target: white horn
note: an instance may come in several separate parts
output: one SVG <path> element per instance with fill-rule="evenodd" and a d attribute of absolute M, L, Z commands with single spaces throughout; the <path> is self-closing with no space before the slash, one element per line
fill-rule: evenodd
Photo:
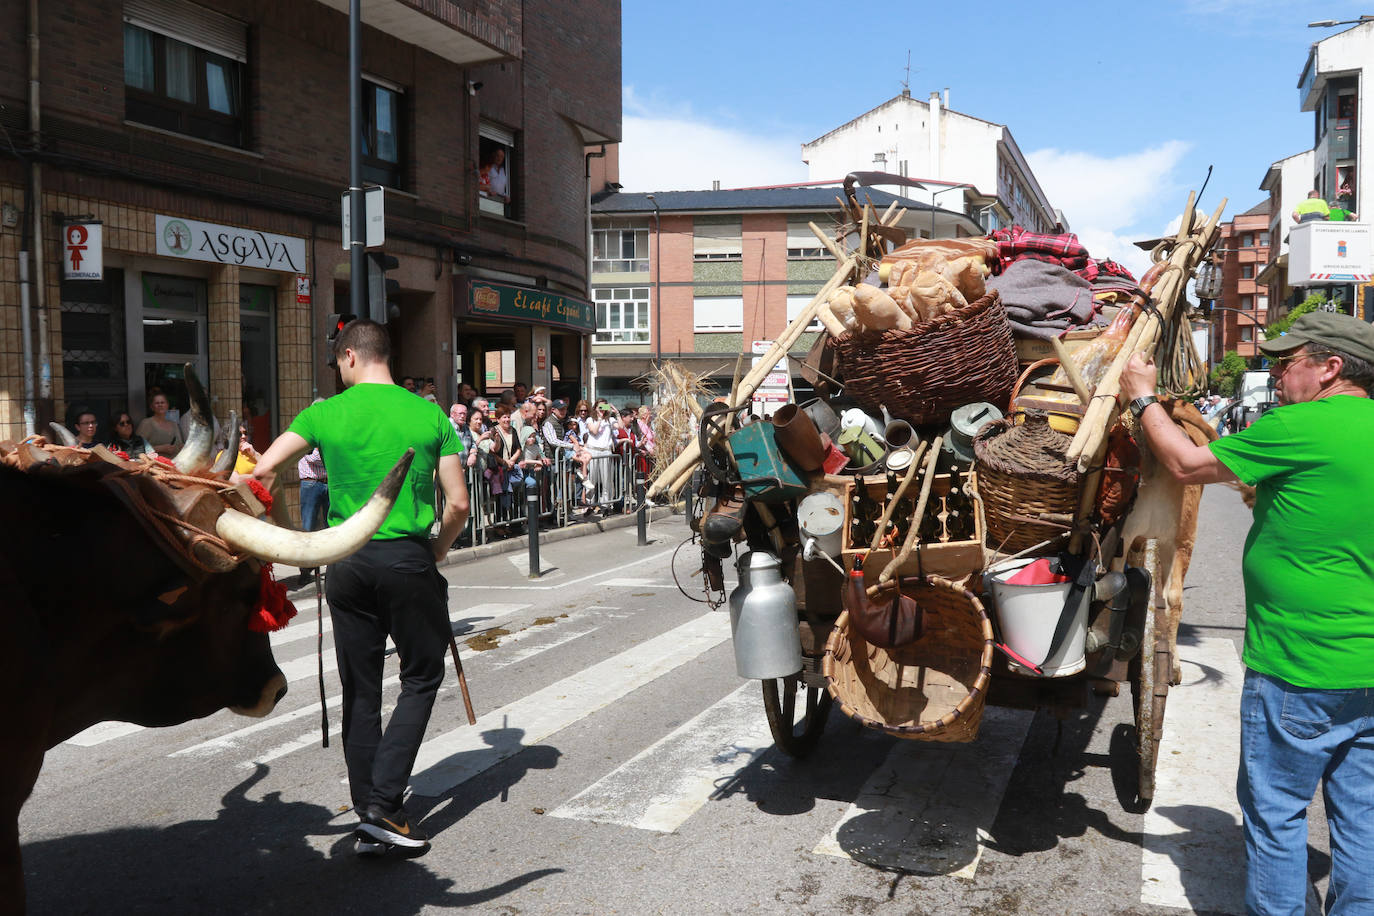
<path fill-rule="evenodd" d="M 231 410 L 229 414 L 229 433 L 224 450 L 210 469 L 211 474 L 222 479 L 228 479 L 229 474 L 235 466 L 238 454 L 241 434 L 236 411 Z"/>
<path fill-rule="evenodd" d="M 408 449 L 364 505 L 340 526 L 313 532 L 302 532 L 281 528 L 235 510 L 227 509 L 219 516 L 216 525 L 217 534 L 233 547 L 266 561 L 307 568 L 333 563 L 354 553 L 371 539 L 389 514 L 413 460 L 414 450 Z"/>
<path fill-rule="evenodd" d="M 69 447 L 75 448 L 79 446 L 77 438 L 72 432 L 63 425 L 55 422 L 50 422 L 49 426 L 60 440 L 62 445 Z"/>
<path fill-rule="evenodd" d="M 191 364 L 185 363 L 185 379 L 190 402 L 190 420 L 186 442 L 173 459 L 173 463 L 182 474 L 199 475 L 209 468 L 212 461 L 213 421 L 206 418 L 212 416 L 209 400 Z"/>

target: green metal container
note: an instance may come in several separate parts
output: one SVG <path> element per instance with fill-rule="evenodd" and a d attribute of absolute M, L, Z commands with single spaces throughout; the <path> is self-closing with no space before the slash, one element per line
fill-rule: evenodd
<path fill-rule="evenodd" d="M 757 420 L 731 433 L 728 440 L 747 499 L 769 503 L 775 503 L 799 498 L 807 493 L 809 489 L 801 472 L 785 457 L 775 441 L 773 424 Z"/>

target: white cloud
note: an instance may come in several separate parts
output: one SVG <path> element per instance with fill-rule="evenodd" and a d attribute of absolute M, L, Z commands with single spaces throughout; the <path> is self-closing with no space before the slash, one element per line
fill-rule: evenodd
<path fill-rule="evenodd" d="M 1156 225 L 1175 197 L 1186 203 L 1186 195 L 1173 175 L 1191 145 L 1175 139 L 1144 150 L 1113 156 L 1049 148 L 1032 152 L 1026 157 L 1052 205 L 1063 212 L 1071 227 L 1094 258 L 1110 257 L 1126 266 L 1138 276 L 1149 266 L 1148 254 L 1135 247 L 1134 241 L 1156 234 L 1152 230 L 1139 228 L 1144 224 Z"/>
<path fill-rule="evenodd" d="M 717 179 L 723 188 L 781 184 L 807 180 L 806 166 L 801 160 L 800 141 L 793 137 L 716 124 L 684 107 L 659 104 L 638 98 L 632 86 L 626 86 L 623 95 L 622 141 L 620 151 L 620 182 L 628 191 L 687 190 L 709 189 Z"/>

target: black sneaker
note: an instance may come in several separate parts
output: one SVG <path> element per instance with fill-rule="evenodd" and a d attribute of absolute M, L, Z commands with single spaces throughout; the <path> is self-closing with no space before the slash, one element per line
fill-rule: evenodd
<path fill-rule="evenodd" d="M 429 837 L 409 821 L 403 810 L 388 814 L 379 805 L 370 805 L 362 816 L 359 824 L 355 831 L 355 836 L 360 840 L 370 842 L 378 842 L 408 850 L 427 850 L 429 846 Z"/>

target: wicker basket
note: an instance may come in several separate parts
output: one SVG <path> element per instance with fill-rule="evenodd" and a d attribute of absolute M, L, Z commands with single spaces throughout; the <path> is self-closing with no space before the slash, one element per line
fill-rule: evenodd
<path fill-rule="evenodd" d="M 1017 373 L 1018 363 L 1010 328 L 998 293 L 994 290 L 963 308 L 903 331 L 891 330 L 850 333 L 831 340 L 847 395 L 865 409 L 875 413 L 884 405 L 892 415 L 917 425 L 947 423 L 954 408 L 977 401 L 990 401 L 1005 412 Z"/>
<path fill-rule="evenodd" d="M 972 742 L 979 729 L 989 684 L 994 644 L 991 623 L 980 601 L 967 589 L 934 575 L 922 580 L 902 580 L 902 590 L 920 603 L 924 611 L 924 634 L 916 642 L 893 649 L 874 648 L 848 626 L 848 612 L 840 615 L 827 643 L 822 667 L 828 689 L 844 713 L 865 726 L 903 738 L 950 742 Z"/>
<path fill-rule="evenodd" d="M 1015 416 L 987 424 L 974 438 L 975 466 L 986 519 L 986 545 L 999 552 L 1013 553 L 1025 550 L 1070 528 L 1078 508 L 1080 480 L 1077 469 L 1063 457 L 1072 438 L 1051 428 L 1043 411 L 1026 411 L 1024 422 L 1017 424 Z"/>

